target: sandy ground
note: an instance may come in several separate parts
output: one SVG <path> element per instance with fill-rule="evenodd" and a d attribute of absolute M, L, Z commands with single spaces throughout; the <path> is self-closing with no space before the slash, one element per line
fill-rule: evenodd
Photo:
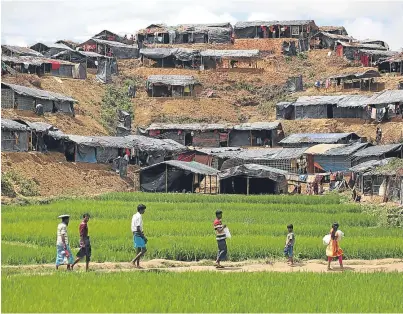
<path fill-rule="evenodd" d="M 100 263 L 90 263 L 90 269 L 99 272 L 139 271 L 159 271 L 182 272 L 192 271 L 193 272 L 208 271 L 231 272 L 314 272 L 316 273 L 327 272 L 327 265 L 326 261 L 320 260 L 299 261 L 292 267 L 283 261 L 258 261 L 228 262 L 222 263 L 225 269 L 216 269 L 212 261 L 186 262 L 176 261 L 161 259 L 155 259 L 153 260 L 145 261 L 141 263 L 141 269 L 137 269 L 130 263 L 125 262 L 115 263 L 110 262 Z M 403 259 L 379 259 L 377 260 L 348 260 L 344 261 L 344 271 L 369 273 L 370 272 L 396 272 L 403 273 Z M 18 272 L 31 273 L 50 271 L 55 268 L 53 264 L 45 264 L 42 265 L 1 266 L 3 270 L 10 270 Z M 337 261 L 333 261 L 331 272 L 341 272 Z M 85 263 L 80 263 L 75 266 L 74 270 L 83 271 L 85 268 Z"/>

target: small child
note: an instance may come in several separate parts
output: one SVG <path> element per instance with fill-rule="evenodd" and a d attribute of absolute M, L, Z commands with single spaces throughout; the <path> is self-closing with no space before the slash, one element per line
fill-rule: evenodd
<path fill-rule="evenodd" d="M 287 226 L 288 232 L 286 239 L 286 244 L 284 249 L 284 253 L 287 258 L 288 256 L 288 264 L 289 262 L 292 267 L 294 265 L 293 256 L 293 249 L 295 242 L 295 236 L 293 230 L 293 226 L 294 225 L 290 224 Z"/>

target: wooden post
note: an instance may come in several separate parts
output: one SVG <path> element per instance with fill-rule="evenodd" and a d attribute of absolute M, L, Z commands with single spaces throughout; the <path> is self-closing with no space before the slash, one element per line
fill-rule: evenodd
<path fill-rule="evenodd" d="M 192 177 L 191 192 L 192 193 L 193 193 L 193 189 L 195 177 L 195 174 L 193 173 Z"/>
<path fill-rule="evenodd" d="M 168 190 L 168 168 L 166 163 L 165 178 L 165 191 L 167 194 Z"/>
<path fill-rule="evenodd" d="M 250 131 L 250 146 L 253 146 L 253 140 L 252 135 L 252 131 Z"/>
<path fill-rule="evenodd" d="M 209 175 L 210 191 L 210 194 L 212 194 L 211 180 L 211 175 Z"/>
<path fill-rule="evenodd" d="M 250 185 L 249 186 L 250 182 L 249 177 L 247 177 L 247 195 L 249 195 L 249 191 Z"/>
<path fill-rule="evenodd" d="M 204 182 L 205 180 L 204 185 L 204 194 L 206 194 L 206 184 L 207 178 L 205 175 Z"/>
<path fill-rule="evenodd" d="M 216 194 L 219 194 L 218 177 L 217 175 L 215 176 L 216 180 Z M 403 194 L 403 191 L 402 192 Z"/>

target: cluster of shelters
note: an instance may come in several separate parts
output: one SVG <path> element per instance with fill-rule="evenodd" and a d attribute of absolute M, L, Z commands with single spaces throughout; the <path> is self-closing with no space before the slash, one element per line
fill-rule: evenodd
<path fill-rule="evenodd" d="M 372 96 L 358 95 L 313 96 L 301 96 L 294 102 L 281 102 L 276 105 L 276 115 L 277 119 L 295 120 L 296 119 L 315 119 L 338 118 L 356 118 L 368 120 L 372 119 L 378 121 L 384 121 L 395 117 L 402 114 L 403 106 L 403 90 L 387 90 L 382 92 L 373 94 Z"/>
<path fill-rule="evenodd" d="M 378 66 L 378 70 L 381 72 L 392 73 L 396 73 L 402 75 L 403 75 L 403 53 L 399 53 L 401 54 L 395 54 L 391 56 L 386 58 L 380 59 L 377 62 Z"/>
<path fill-rule="evenodd" d="M 37 105 L 40 104 L 43 106 L 43 112 L 57 113 L 56 112 L 74 115 L 74 104 L 76 100 L 70 97 L 61 94 L 43 90 L 35 88 L 31 88 L 23 86 L 2 82 L 1 85 L 1 108 L 8 109 L 12 109 L 34 111 Z"/>
<path fill-rule="evenodd" d="M 231 43 L 233 30 L 230 23 L 213 23 L 211 24 L 184 24 L 176 26 L 168 26 L 164 24 L 152 24 L 137 32 L 137 40 L 141 48 L 145 44 L 185 44 L 208 43 Z"/>
<path fill-rule="evenodd" d="M 221 124 L 203 124 L 199 123 L 189 124 L 172 124 L 156 123 L 151 125 L 146 129 L 141 132 L 150 137 L 165 139 L 171 139 L 185 146 L 206 147 L 261 146 L 265 146 L 272 147 L 277 146 L 278 141 L 283 138 L 282 125 L 277 122 L 258 122 L 254 123 L 246 123 L 237 125 Z"/>

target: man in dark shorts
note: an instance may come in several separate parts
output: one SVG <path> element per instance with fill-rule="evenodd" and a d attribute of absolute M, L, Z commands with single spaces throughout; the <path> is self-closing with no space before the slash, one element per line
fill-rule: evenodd
<path fill-rule="evenodd" d="M 80 249 L 76 256 L 77 257 L 75 261 L 72 266 L 72 269 L 81 259 L 86 258 L 86 271 L 90 270 L 89 269 L 89 264 L 91 256 L 91 248 L 90 239 L 88 235 L 88 226 L 87 224 L 90 218 L 90 215 L 86 212 L 83 216 L 83 220 L 80 224 L 79 226 L 80 242 Z"/>

